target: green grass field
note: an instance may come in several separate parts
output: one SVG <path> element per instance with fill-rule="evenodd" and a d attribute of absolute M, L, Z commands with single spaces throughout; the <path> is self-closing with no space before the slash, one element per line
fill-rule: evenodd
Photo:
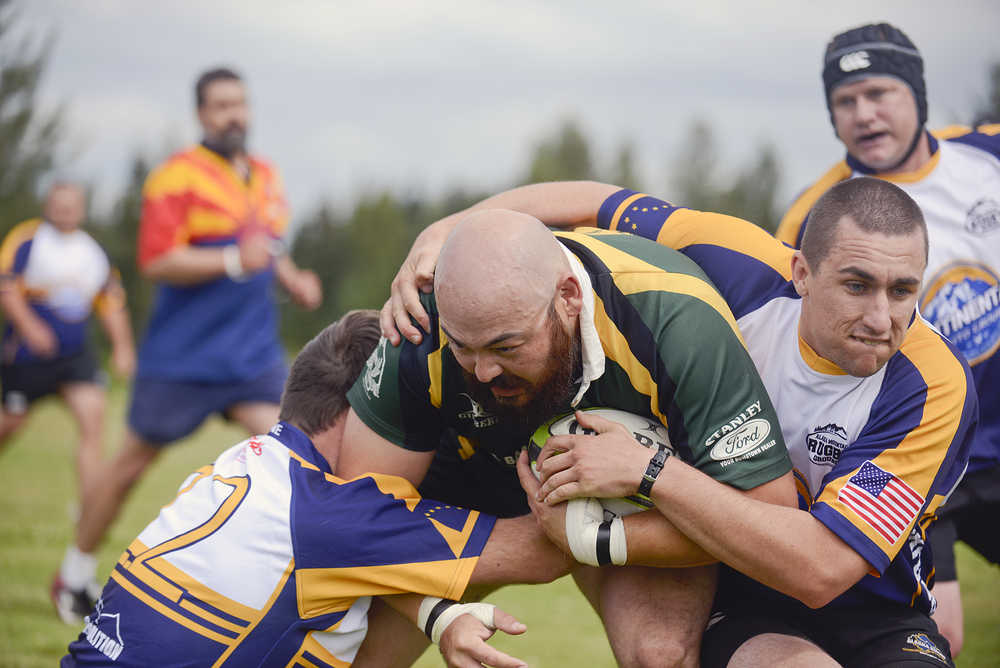
<path fill-rule="evenodd" d="M 0 453 L 0 668 L 53 666 L 79 630 L 60 623 L 48 599 L 48 586 L 72 534 L 72 517 L 77 504 L 73 460 L 74 430 L 69 416 L 56 402 L 41 403 L 24 430 Z M 548 585 L 508 587 L 489 598 L 529 625 L 524 636 L 496 638 L 494 645 L 539 667 L 615 665 L 598 619 L 567 578 Z M 106 577 L 121 551 L 155 515 L 159 507 L 172 499 L 182 478 L 198 467 L 212 461 L 217 453 L 244 437 L 240 431 L 214 419 L 189 439 L 170 448 L 139 485 L 100 553 L 100 573 Z M 1000 571 L 960 546 L 959 562 L 966 608 L 966 648 L 958 663 L 961 668 L 993 668 L 1000 665 Z M 121 439 L 125 396 L 119 387 L 113 393 L 108 418 L 107 450 L 116 449 Z M 435 648 L 430 648 L 416 665 L 420 668 L 433 668 L 444 664 Z"/>

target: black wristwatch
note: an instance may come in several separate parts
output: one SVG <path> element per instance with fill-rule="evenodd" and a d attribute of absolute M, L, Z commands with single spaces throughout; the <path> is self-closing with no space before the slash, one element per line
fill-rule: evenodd
<path fill-rule="evenodd" d="M 669 447 L 665 445 L 660 445 L 657 452 L 652 456 L 638 488 L 638 495 L 649 498 L 652 487 L 663 467 L 666 461 L 672 453 Z"/>

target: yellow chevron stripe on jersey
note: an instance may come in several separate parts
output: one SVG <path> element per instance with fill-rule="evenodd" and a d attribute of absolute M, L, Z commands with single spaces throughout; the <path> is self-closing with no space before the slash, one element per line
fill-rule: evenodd
<path fill-rule="evenodd" d="M 306 460 L 294 451 L 289 449 L 288 454 L 289 452 L 290 457 L 298 463 L 304 468 L 309 470 L 318 471 L 322 470 L 318 466 Z"/>
<path fill-rule="evenodd" d="M 340 568 L 308 568 L 298 570 L 296 581 L 299 613 L 304 618 L 310 618 L 333 612 L 347 609 L 353 601 L 362 596 L 392 595 L 411 592 L 459 600 L 478 561 L 478 556 L 454 560 L 417 562 L 412 563 Z M 443 579 L 441 573 L 450 574 L 448 589 L 441 594 L 438 585 Z"/>
<path fill-rule="evenodd" d="M 470 511 L 461 530 L 454 529 L 436 520 L 431 515 L 442 506 L 437 506 L 428 511 L 427 516 L 431 523 L 446 541 L 456 558 L 460 557 L 477 522 L 479 517 L 479 511 Z"/>
<path fill-rule="evenodd" d="M 476 448 L 474 444 L 466 437 L 462 435 L 456 435 L 459 443 L 459 455 L 463 460 L 467 460 L 475 454 Z"/>
<path fill-rule="evenodd" d="M 255 619 L 259 616 L 259 610 L 250 606 L 244 605 L 209 588 L 169 562 L 165 557 L 158 557 L 154 563 L 147 562 L 149 570 L 153 571 L 175 583 L 182 585 L 187 592 L 196 599 L 205 602 L 235 618 L 248 621 Z M 244 628 L 241 624 L 237 630 L 241 630 Z"/>
<path fill-rule="evenodd" d="M 198 634 L 217 642 L 226 647 L 232 647 L 236 641 L 232 638 L 225 636 L 203 626 L 196 624 L 189 618 L 181 614 L 174 609 L 164 604 L 135 585 L 115 569 L 111 574 L 111 578 L 131 594 L 146 605 L 178 624 Z"/>
<path fill-rule="evenodd" d="M 973 131 L 970 127 L 962 125 L 952 125 L 930 131 L 932 135 L 938 139 L 945 140 L 961 136 L 969 133 Z"/>
<path fill-rule="evenodd" d="M 220 482 L 233 488 L 231 492 L 208 521 L 190 531 L 177 536 L 140 554 L 135 555 L 134 562 L 138 564 L 166 553 L 180 548 L 202 539 L 215 531 L 224 524 L 239 505 L 249 490 L 250 485 L 248 476 L 238 476 L 226 478 L 217 475 L 213 477 L 213 482 Z"/>
<path fill-rule="evenodd" d="M 442 361 L 443 349 L 447 343 L 447 337 L 440 325 L 438 328 L 439 346 L 435 351 L 427 356 L 427 369 L 429 377 L 429 386 L 428 390 L 431 403 L 435 408 L 441 408 L 443 390 L 442 379 Z"/>
<path fill-rule="evenodd" d="M 776 238 L 792 246 L 796 245 L 801 226 L 815 202 L 833 185 L 851 177 L 852 171 L 845 161 L 841 161 L 831 169 L 815 183 L 800 194 L 782 218 L 775 234 Z"/>
<path fill-rule="evenodd" d="M 214 465 L 209 464 L 201 467 L 192 474 L 192 479 L 187 485 L 180 489 L 174 499 L 162 507 L 169 508 L 183 494 L 188 492 L 202 479 L 212 474 L 214 470 Z M 145 547 L 140 550 L 135 550 L 130 546 L 133 555 L 145 550 Z M 141 545 L 140 541 L 136 540 L 131 545 Z"/>
<path fill-rule="evenodd" d="M 265 618 L 277 599 L 279 595 L 284 589 L 295 568 L 295 564 L 294 559 L 291 559 L 264 606 L 258 613 L 251 623 L 230 645 L 213 665 L 213 668 L 222 666 L 235 649 L 243 642 L 250 633 L 254 630 L 261 620 Z"/>
<path fill-rule="evenodd" d="M 331 666 L 335 668 L 349 668 L 351 664 L 340 659 L 335 656 L 313 637 L 316 631 L 309 631 L 299 650 L 285 666 L 289 668 L 296 666 L 316 666 L 316 668 L 325 668 L 325 666 Z M 320 666 L 309 660 L 303 656 L 307 652 L 324 661 L 324 665 Z M 340 624 L 339 620 L 338 623 L 323 631 L 329 632 L 337 628 Z"/>
<path fill-rule="evenodd" d="M 24 221 L 14 226 L 6 236 L 0 246 L 0 273 L 9 274 L 13 269 L 16 253 L 22 244 L 33 237 L 42 220 L 37 218 Z"/>
<path fill-rule="evenodd" d="M 234 232 L 231 212 L 222 212 L 211 208 L 192 206 L 188 209 L 186 231 L 190 237 L 214 237 L 231 236 Z"/>
<path fill-rule="evenodd" d="M 992 136 L 995 135 L 1000 134 L 1000 123 L 991 123 L 977 126 L 976 131 L 985 134 Z"/>
<path fill-rule="evenodd" d="M 650 411 L 666 426 L 666 418 L 660 410 L 658 387 L 647 368 L 635 356 L 628 341 L 621 332 L 616 324 L 607 313 L 602 299 L 595 294 L 594 323 L 606 356 L 620 366 L 629 378 L 629 382 L 636 391 L 650 398 Z"/>
<path fill-rule="evenodd" d="M 354 480 L 365 477 L 371 477 L 380 491 L 384 494 L 392 496 L 398 500 L 404 501 L 409 511 L 413 512 L 421 498 L 411 483 L 402 477 L 372 473 L 360 476 Z M 326 479 L 343 485 L 343 480 L 329 474 L 325 474 Z"/>

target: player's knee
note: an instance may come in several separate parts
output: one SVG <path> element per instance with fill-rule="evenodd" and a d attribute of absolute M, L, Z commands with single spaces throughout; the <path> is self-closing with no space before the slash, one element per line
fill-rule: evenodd
<path fill-rule="evenodd" d="M 631 647 L 624 657 L 619 657 L 620 665 L 632 668 L 694 668 L 698 666 L 699 649 L 697 641 L 689 642 L 682 638 L 649 636 L 635 639 Z"/>

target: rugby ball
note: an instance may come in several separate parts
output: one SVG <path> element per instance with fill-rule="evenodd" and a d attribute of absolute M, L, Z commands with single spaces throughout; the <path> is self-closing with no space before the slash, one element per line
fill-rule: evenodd
<path fill-rule="evenodd" d="M 650 450 L 651 457 L 662 444 L 674 451 L 670 443 L 666 428 L 656 420 L 617 409 L 607 408 L 589 408 L 584 410 L 604 418 L 624 425 L 638 442 Z M 537 457 L 550 436 L 572 434 L 593 434 L 594 432 L 580 425 L 573 412 L 555 417 L 538 427 L 531 438 L 528 447 L 528 454 L 532 470 L 536 477 L 540 475 L 536 467 Z M 622 498 L 611 498 L 597 499 L 605 509 L 605 514 L 620 517 L 651 508 L 654 504 L 647 498 L 637 494 Z"/>

